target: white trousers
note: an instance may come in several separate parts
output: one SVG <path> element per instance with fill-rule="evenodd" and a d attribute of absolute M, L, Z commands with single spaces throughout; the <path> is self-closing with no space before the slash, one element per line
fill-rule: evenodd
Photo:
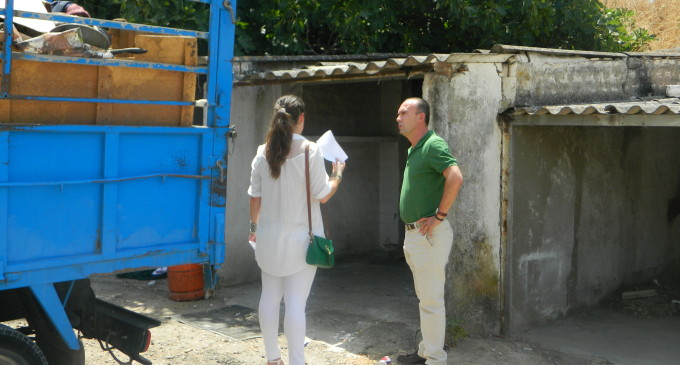
<path fill-rule="evenodd" d="M 316 266 L 309 266 L 301 271 L 286 277 L 278 277 L 262 272 L 262 291 L 259 306 L 259 320 L 264 342 L 266 355 L 268 361 L 274 360 L 281 357 L 281 351 L 278 344 L 279 317 L 281 300 L 284 299 L 285 305 L 284 330 L 288 345 L 289 355 L 289 365 L 305 365 L 304 350 L 304 343 L 306 327 L 306 318 L 305 313 L 306 303 L 316 271 Z"/>
<path fill-rule="evenodd" d="M 427 359 L 426 364 L 431 365 L 447 365 L 447 355 L 444 350 L 446 323 L 445 302 L 444 298 L 445 288 L 445 268 L 449 258 L 453 240 L 453 233 L 448 220 L 444 220 L 435 228 L 430 237 L 423 236 L 417 229 L 407 230 L 405 234 L 404 251 L 406 260 L 413 274 L 416 293 L 419 300 L 420 320 L 422 339 L 418 348 L 418 354 Z"/>

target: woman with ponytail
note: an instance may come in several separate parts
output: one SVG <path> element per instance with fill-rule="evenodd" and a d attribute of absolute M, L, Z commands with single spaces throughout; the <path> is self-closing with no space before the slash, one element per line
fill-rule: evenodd
<path fill-rule="evenodd" d="M 284 332 L 287 339 L 290 365 L 304 365 L 304 342 L 306 325 L 305 310 L 306 303 L 317 268 L 305 262 L 307 248 L 309 243 L 305 170 L 305 147 L 309 145 L 309 164 L 312 220 L 313 234 L 321 236 L 325 235 L 321 217 L 320 203 L 325 203 L 335 194 L 342 179 L 345 164 L 341 162 L 333 163 L 333 170 L 330 178 L 326 173 L 323 157 L 318 146 L 302 137 L 305 121 L 305 107 L 302 98 L 292 95 L 287 95 L 278 99 L 274 106 L 274 112 L 264 145 L 259 146 L 252 163 L 251 182 L 248 192 L 250 196 L 250 241 L 256 242 L 255 256 L 262 275 L 262 290 L 259 308 L 259 319 L 264 342 L 268 365 L 284 365 L 278 343 L 279 312 L 281 300 L 285 300 Z"/>

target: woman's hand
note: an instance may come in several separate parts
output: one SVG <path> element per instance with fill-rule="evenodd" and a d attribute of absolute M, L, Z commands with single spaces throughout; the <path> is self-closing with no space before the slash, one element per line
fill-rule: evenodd
<path fill-rule="evenodd" d="M 336 160 L 336 162 L 332 163 L 332 175 L 337 175 L 342 176 L 342 174 L 346 166 L 345 162 L 339 161 L 341 160 Z"/>
<path fill-rule="evenodd" d="M 339 160 L 335 160 L 337 161 L 332 163 L 332 173 L 329 178 L 329 182 L 331 187 L 331 190 L 328 195 L 319 200 L 321 203 L 325 204 L 337 191 L 340 184 L 342 180 L 342 175 L 346 165 L 345 163 Z"/>
<path fill-rule="evenodd" d="M 248 240 L 251 242 L 256 242 L 256 233 L 253 233 L 249 234 Z"/>

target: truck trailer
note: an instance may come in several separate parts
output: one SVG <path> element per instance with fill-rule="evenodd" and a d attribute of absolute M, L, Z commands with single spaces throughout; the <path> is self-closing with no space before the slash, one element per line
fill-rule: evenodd
<path fill-rule="evenodd" d="M 95 273 L 113 273 L 186 264 L 203 264 L 208 291 L 214 290 L 217 280 L 216 270 L 225 259 L 225 238 L 227 142 L 235 132 L 230 123 L 230 109 L 236 1 L 192 0 L 210 9 L 208 32 L 169 28 L 42 11 L 27 6 L 29 0 L 4 0 L 0 12 L 4 20 L 0 100 L 0 365 L 82 365 L 86 361 L 81 338 L 97 338 L 106 350 L 115 349 L 129 357 L 129 362 L 152 363 L 141 355 L 150 345 L 150 330 L 161 322 L 96 298 L 88 278 Z M 49 47 L 17 48 L 22 45 L 47 44 L 49 31 L 30 37 L 25 22 L 43 22 L 85 44 L 69 41 L 69 52 Z M 93 29 L 109 37 L 109 49 L 87 43 L 87 33 Z M 128 47 L 134 49 L 129 54 L 114 52 Z M 207 50 L 207 57 L 198 57 L 200 47 Z M 17 328 L 6 324 L 18 322 L 28 324 Z"/>

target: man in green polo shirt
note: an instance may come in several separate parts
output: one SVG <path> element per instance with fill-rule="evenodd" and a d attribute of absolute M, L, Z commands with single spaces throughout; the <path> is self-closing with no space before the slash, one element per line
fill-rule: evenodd
<path fill-rule="evenodd" d="M 420 325 L 423 339 L 414 353 L 398 356 L 397 360 L 399 364 L 413 364 L 446 365 L 448 356 L 444 350 L 445 330 L 446 323 L 444 294 L 445 280 L 445 269 L 452 246 L 453 234 L 447 215 L 450 208 L 454 203 L 463 182 L 462 174 L 445 141 L 428 128 L 430 111 L 428 103 L 420 98 L 409 98 L 402 103 L 398 110 L 397 123 L 401 134 L 408 139 L 411 144 L 408 154 L 400 196 L 400 213 L 402 221 L 406 224 L 404 247 L 405 258 L 413 274 L 416 293 L 419 300 L 420 316 Z"/>

